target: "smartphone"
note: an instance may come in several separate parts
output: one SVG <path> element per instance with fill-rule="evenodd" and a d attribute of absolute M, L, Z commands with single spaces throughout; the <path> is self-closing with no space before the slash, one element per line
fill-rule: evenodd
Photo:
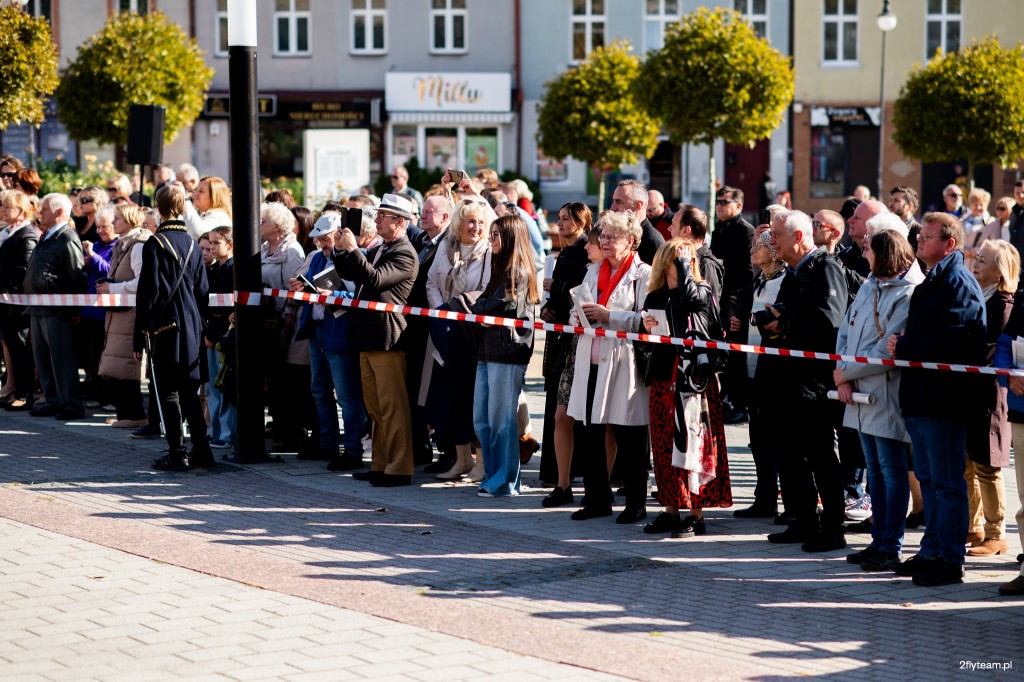
<path fill-rule="evenodd" d="M 312 294 L 320 294 L 317 288 L 304 274 L 300 274 L 295 277 L 299 281 L 303 284 L 304 292 Z"/>
<path fill-rule="evenodd" d="M 361 227 L 363 216 L 363 210 L 359 208 L 346 208 L 343 212 L 343 217 L 346 227 L 351 231 L 353 235 L 358 236 L 361 234 Z"/>
<path fill-rule="evenodd" d="M 466 172 L 461 170 L 455 170 L 450 168 L 446 170 L 450 181 L 456 184 L 460 184 L 464 180 L 469 178 Z"/>
<path fill-rule="evenodd" d="M 766 209 L 762 209 L 760 213 L 760 224 L 766 224 L 770 225 L 771 221 L 771 211 Z"/>

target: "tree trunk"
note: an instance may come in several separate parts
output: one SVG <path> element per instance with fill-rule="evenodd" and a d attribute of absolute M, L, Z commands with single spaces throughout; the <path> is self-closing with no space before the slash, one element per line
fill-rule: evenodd
<path fill-rule="evenodd" d="M 716 172 L 715 165 L 714 140 L 709 140 L 709 199 L 707 215 L 707 223 L 708 235 L 712 234 L 714 230 L 716 213 L 715 209 L 716 203 L 716 192 L 715 188 Z"/>
<path fill-rule="evenodd" d="M 974 178 L 975 172 L 975 165 L 972 159 L 968 159 L 967 180 L 968 185 L 967 190 L 968 194 L 975 189 L 975 183 Z"/>
<path fill-rule="evenodd" d="M 593 172 L 598 184 L 598 191 L 597 214 L 604 210 L 605 198 L 605 172 L 603 168 L 594 167 Z"/>

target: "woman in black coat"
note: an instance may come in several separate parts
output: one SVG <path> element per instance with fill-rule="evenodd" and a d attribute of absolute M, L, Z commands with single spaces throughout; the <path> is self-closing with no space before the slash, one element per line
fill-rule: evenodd
<path fill-rule="evenodd" d="M 565 203 L 559 210 L 557 228 L 562 247 L 557 256 L 551 278 L 544 278 L 543 288 L 548 298 L 541 310 L 540 317 L 544 322 L 566 324 L 573 305 L 569 291 L 582 282 L 590 263 L 586 250 L 587 238 L 592 226 L 592 215 L 588 207 L 580 202 Z M 573 335 L 553 332 L 548 332 L 545 342 L 543 369 L 546 395 L 542 453 L 540 467 L 540 481 L 547 482 L 557 481 L 555 493 L 569 488 L 572 447 L 572 426 L 556 430 L 557 391 Z M 563 462 L 558 459 L 558 450 L 564 451 Z M 572 503 L 571 495 L 564 503 Z"/>
<path fill-rule="evenodd" d="M 38 233 L 31 223 L 32 213 L 32 203 L 26 194 L 16 191 L 4 192 L 0 215 L 0 221 L 8 223 L 7 236 L 0 245 L 0 293 L 23 294 L 23 283 L 31 255 L 38 241 Z M 10 411 L 23 411 L 32 409 L 32 393 L 34 386 L 34 364 L 29 339 L 30 320 L 24 306 L 0 305 L 0 333 L 11 357 L 8 369 L 7 385 L 14 388 L 0 404 Z"/>
<path fill-rule="evenodd" d="M 966 474 L 969 508 L 968 556 L 985 556 L 1004 553 L 1008 550 L 1005 535 L 1005 491 L 1001 468 L 1009 465 L 1011 430 L 1008 418 L 1007 389 L 994 377 L 979 377 L 988 387 L 988 403 L 983 414 L 973 418 L 968 425 Z M 1013 246 L 1001 239 L 982 242 L 971 267 L 972 273 L 981 286 L 985 297 L 987 361 L 990 365 L 994 357 L 996 341 L 1003 332 L 1009 319 L 1020 275 L 1020 255 Z"/>

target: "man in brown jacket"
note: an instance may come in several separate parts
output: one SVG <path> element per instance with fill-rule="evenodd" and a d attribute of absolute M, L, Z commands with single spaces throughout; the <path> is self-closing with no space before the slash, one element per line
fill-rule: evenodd
<path fill-rule="evenodd" d="M 410 485 L 413 463 L 410 407 L 405 382 L 406 358 L 400 341 L 408 323 L 402 314 L 350 309 L 346 314 L 357 316 L 352 320 L 356 346 L 359 350 L 363 396 L 368 415 L 373 423 L 373 441 L 371 471 L 355 473 L 353 477 L 379 487 Z M 405 235 L 413 213 L 413 202 L 403 195 L 385 194 L 376 214 L 375 223 L 383 243 L 362 255 L 352 231 L 343 228 L 336 239 L 333 261 L 339 275 L 357 284 L 356 299 L 405 305 L 417 275 L 419 264 L 416 251 Z"/>

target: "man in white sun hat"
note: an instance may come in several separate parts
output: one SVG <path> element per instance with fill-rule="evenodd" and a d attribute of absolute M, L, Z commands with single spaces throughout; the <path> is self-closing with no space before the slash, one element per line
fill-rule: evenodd
<path fill-rule="evenodd" d="M 403 314 L 351 309 L 354 346 L 359 350 L 364 405 L 373 424 L 373 435 L 371 471 L 355 473 L 353 477 L 379 487 L 410 485 L 413 463 L 410 411 L 405 381 L 406 359 L 401 343 L 407 323 Z M 405 305 L 417 275 L 419 263 L 416 251 L 406 236 L 406 230 L 413 217 L 414 205 L 407 196 L 396 194 L 385 194 L 376 212 L 375 222 L 382 244 L 368 250 L 365 255 L 359 250 L 355 236 L 345 227 L 335 236 L 333 262 L 339 274 L 356 285 L 355 299 Z"/>

